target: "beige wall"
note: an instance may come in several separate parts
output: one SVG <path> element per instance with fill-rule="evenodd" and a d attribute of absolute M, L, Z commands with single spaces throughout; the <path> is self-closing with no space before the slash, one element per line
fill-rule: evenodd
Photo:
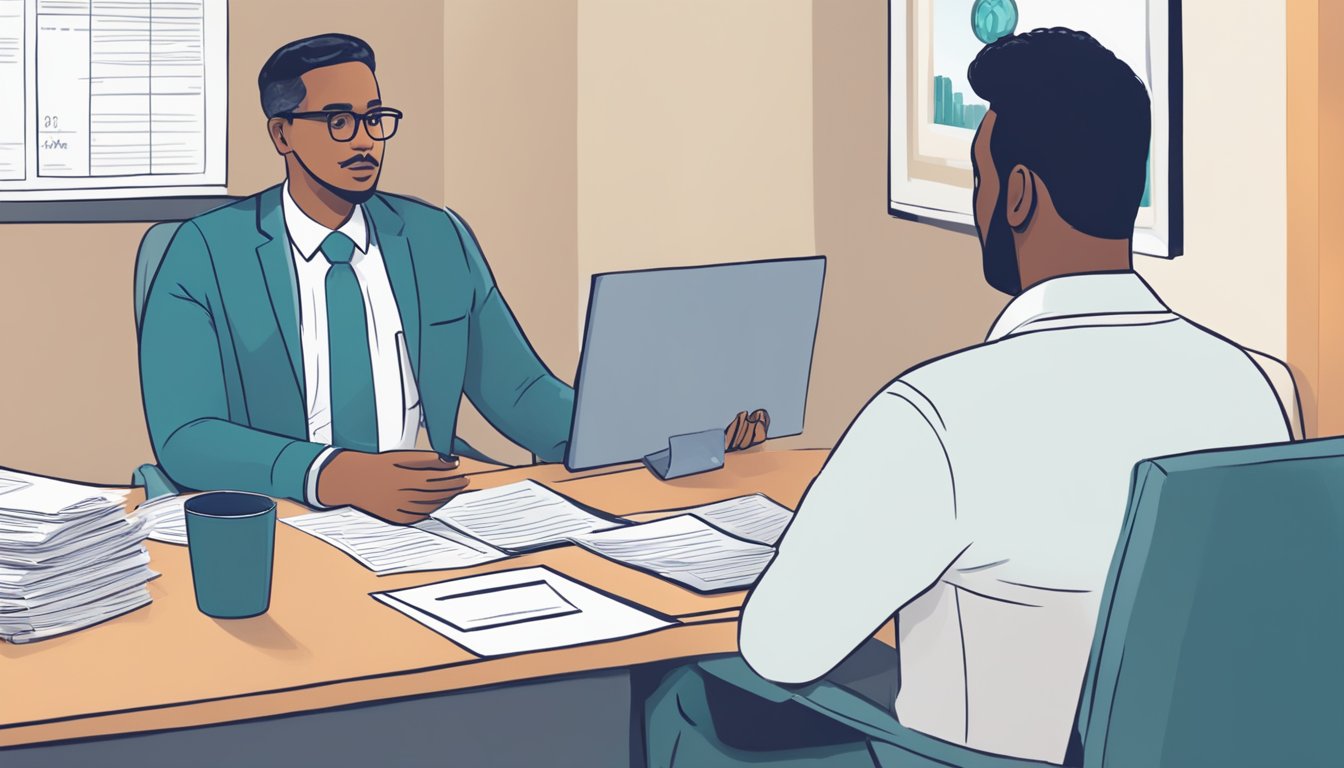
<path fill-rule="evenodd" d="M 814 362 L 806 439 L 813 445 L 831 445 L 866 401 L 892 378 L 925 360 L 981 341 L 1007 298 L 985 285 L 976 237 L 890 217 L 887 211 L 887 68 L 887 3 L 883 0 L 840 2 L 818 0 L 813 4 L 815 172 L 815 221 L 818 250 L 829 256 L 822 324 Z"/>
<path fill-rule="evenodd" d="M 134 466 L 152 456 L 140 403 L 133 310 L 131 302 L 134 251 L 147 225 L 135 224 L 32 225 L 0 224 L 0 270 L 0 326 L 4 335 L 4 363 L 0 370 L 0 466 L 107 483 L 126 483 Z"/>
<path fill-rule="evenodd" d="M 446 199 L 472 222 L 502 289 L 535 347 L 555 373 L 571 382 L 575 373 L 590 275 L 605 271 L 813 254 L 811 6 L 809 0 L 667 3 L 654 0 L 460 0 L 446 4 L 445 22 Z M 495 457 L 516 461 L 527 458 L 463 405 L 463 434 Z"/>
<path fill-rule="evenodd" d="M 1 225 L 0 327 L 6 332 L 6 363 L 0 389 L 0 465 L 100 482 L 126 482 L 135 466 L 152 458 L 140 400 L 131 294 L 135 249 L 148 224 L 85 224 L 19 225 Z M 369 14 L 367 4 L 350 0 L 234 0 L 230 4 L 229 192 L 237 196 L 252 193 L 283 179 L 283 167 L 266 137 L 256 89 L 256 74 L 273 49 L 290 40 L 335 29 L 364 36 L 376 51 L 384 100 L 406 111 L 407 119 L 388 154 L 384 188 L 433 200 L 443 199 L 443 5 L 433 0 L 398 0 L 388 13 Z"/>
<path fill-rule="evenodd" d="M 590 274 L 605 271 L 809 255 L 816 253 L 812 215 L 811 12 L 809 0 L 740 0 L 730 3 L 702 0 L 672 3 L 655 0 L 584 0 L 579 4 L 578 57 L 578 126 L 579 274 L 584 308 Z"/>
<path fill-rule="evenodd" d="M 577 301 L 577 135 L 577 0 L 449 0 L 444 10 L 444 201 L 467 220 L 477 234 L 501 290 L 535 348 L 557 376 L 571 382 L 576 369 L 579 343 L 571 321 Z M 475 446 L 501 461 L 526 462 L 530 455 L 498 435 L 464 400 L 460 432 Z"/>
<path fill-rule="evenodd" d="M 1287 352 L 1287 285 L 1286 14 L 1284 3 L 1241 3 L 1232 14 L 1222 2 L 1184 2 L 1185 139 L 1184 144 L 1186 255 L 1171 261 L 1140 257 L 1137 268 L 1175 310 L 1241 343 L 1285 360 Z"/>
<path fill-rule="evenodd" d="M 590 277 L 599 272 L 812 255 L 817 253 L 813 216 L 811 4 L 809 0 L 699 0 L 671 3 L 654 0 L 580 0 L 578 34 L 578 304 L 574 307 L 575 337 L 581 337 Z"/>

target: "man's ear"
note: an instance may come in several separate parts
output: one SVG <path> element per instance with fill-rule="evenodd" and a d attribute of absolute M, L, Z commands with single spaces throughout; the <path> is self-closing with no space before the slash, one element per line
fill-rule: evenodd
<path fill-rule="evenodd" d="M 1015 230 L 1021 231 L 1027 227 L 1034 215 L 1037 203 L 1037 176 L 1023 164 L 1016 164 L 1010 172 L 1007 180 L 1006 211 L 1007 224 Z"/>
<path fill-rule="evenodd" d="M 273 117 L 268 122 L 268 131 L 278 154 L 282 155 L 289 155 L 293 150 L 287 140 L 285 132 L 289 124 L 288 121 L 280 117 Z"/>

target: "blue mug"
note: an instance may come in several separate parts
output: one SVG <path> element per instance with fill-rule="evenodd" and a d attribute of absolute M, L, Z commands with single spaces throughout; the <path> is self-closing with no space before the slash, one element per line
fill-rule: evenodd
<path fill-rule="evenodd" d="M 197 606 L 202 613 L 215 618 L 243 618 L 260 615 L 269 610 L 276 518 L 276 504 L 271 498 L 257 494 L 228 491 L 206 492 L 187 499 L 184 506 L 192 575 Z"/>

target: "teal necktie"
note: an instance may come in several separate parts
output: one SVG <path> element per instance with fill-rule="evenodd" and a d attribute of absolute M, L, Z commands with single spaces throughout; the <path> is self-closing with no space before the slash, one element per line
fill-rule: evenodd
<path fill-rule="evenodd" d="M 378 452 L 377 419 L 367 321 L 362 294 L 357 276 L 351 263 L 355 246 L 349 237 L 339 232 L 333 232 L 324 239 L 319 249 L 330 264 L 325 280 L 330 376 L 332 446 L 367 452 Z"/>

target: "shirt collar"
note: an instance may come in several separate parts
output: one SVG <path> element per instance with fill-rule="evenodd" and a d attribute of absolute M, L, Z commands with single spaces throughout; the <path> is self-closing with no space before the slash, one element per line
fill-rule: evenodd
<path fill-rule="evenodd" d="M 1027 326 L 1043 320 L 1059 320 L 1076 317 L 1080 325 L 1099 315 L 1158 313 L 1170 311 L 1136 272 L 1126 272 L 1073 275 L 1054 278 L 1035 285 L 1011 301 L 998 317 L 987 338 L 986 342 L 994 342 L 1025 330 Z"/>
<path fill-rule="evenodd" d="M 292 245 L 305 260 L 311 260 L 318 251 L 324 239 L 334 231 L 338 231 L 349 237 L 362 254 L 368 251 L 370 236 L 362 205 L 356 205 L 348 220 L 337 230 L 332 230 L 317 222 L 303 212 L 291 195 L 288 180 L 284 185 L 282 198 L 283 212 L 286 228 Z"/>

